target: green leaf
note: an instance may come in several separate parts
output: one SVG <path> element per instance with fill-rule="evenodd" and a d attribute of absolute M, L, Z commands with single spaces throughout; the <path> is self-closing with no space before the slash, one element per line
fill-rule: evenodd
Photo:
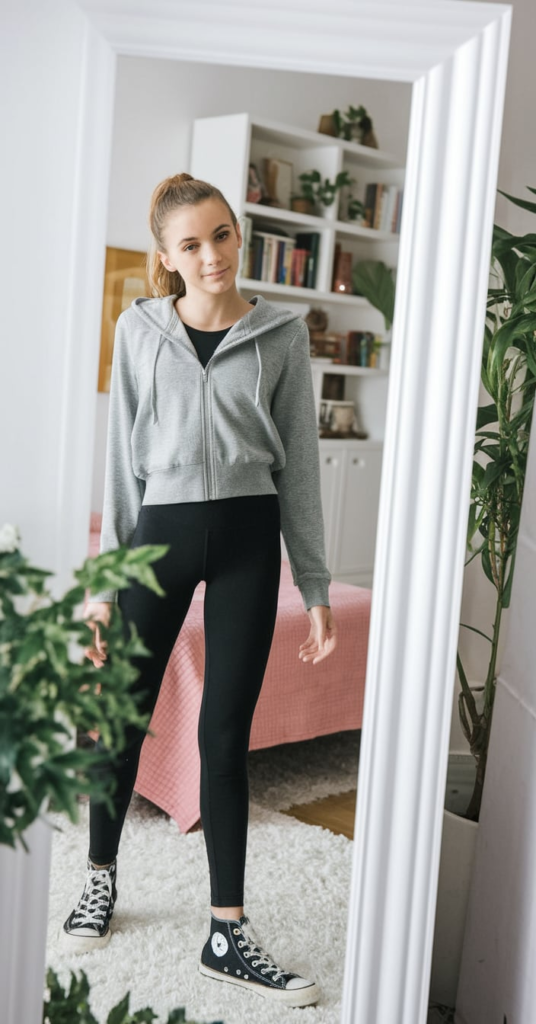
<path fill-rule="evenodd" d="M 107 1024 L 128 1024 L 129 1016 L 129 1012 L 130 992 L 127 992 L 124 998 L 113 1008 L 110 1011 L 107 1018 Z"/>
<path fill-rule="evenodd" d="M 498 192 L 510 201 L 517 206 L 529 211 L 536 213 L 536 203 L 514 197 L 508 194 L 500 189 L 497 189 Z M 527 186 L 531 192 L 535 191 L 528 186 Z"/>
<path fill-rule="evenodd" d="M 395 297 L 395 282 L 393 272 L 383 261 L 365 260 L 355 264 L 352 271 L 352 278 L 355 292 L 366 297 L 370 303 L 381 312 L 384 318 L 387 331 L 393 322 Z"/>
<path fill-rule="evenodd" d="M 496 403 L 492 403 L 485 406 L 479 406 L 477 414 L 476 429 L 477 431 L 489 423 L 494 423 L 498 422 L 498 412 Z"/>

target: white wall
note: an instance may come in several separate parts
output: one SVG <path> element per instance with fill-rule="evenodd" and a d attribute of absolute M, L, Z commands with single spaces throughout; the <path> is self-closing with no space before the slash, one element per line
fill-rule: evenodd
<path fill-rule="evenodd" d="M 87 351 L 85 331 L 98 332 L 97 277 L 102 271 L 77 265 L 73 212 L 83 194 L 82 231 L 90 246 L 94 229 L 102 238 L 107 178 L 90 154 L 82 152 L 81 117 L 94 118 L 100 88 L 109 84 L 114 70 L 107 45 L 99 44 L 73 0 L 5 0 L 0 6 L 1 59 L 0 64 L 0 136 L 2 143 L 0 210 L 2 229 L 0 276 L 2 281 L 0 403 L 0 527 L 6 520 L 20 527 L 23 551 L 32 563 L 57 574 L 48 584 L 53 592 L 63 593 L 72 567 L 80 565 L 86 555 L 95 409 L 88 387 L 89 409 L 81 402 L 77 422 L 66 436 L 72 382 L 96 380 L 99 353 Z M 42 1019 L 51 829 L 38 821 L 27 831 L 31 854 L 0 847 L 0 1014 L 3 1024 L 32 1024 Z M 98 61 L 99 80 L 85 93 L 81 70 L 88 52 Z M 69 297 L 80 294 L 80 281 L 87 300 L 79 323 Z M 71 441 L 75 440 L 77 457 L 74 472 L 65 473 Z M 100 116 L 99 126 L 104 146 L 110 137 L 110 124 Z M 85 190 L 87 172 L 92 187 Z M 97 313 L 92 321 L 91 304 Z"/>
<path fill-rule="evenodd" d="M 529 1024 L 536 1019 L 536 892 L 535 888 L 536 836 L 536 632 L 534 627 L 536 606 L 536 422 L 533 423 L 508 627 L 498 680 L 495 707 L 457 1001 L 458 1020 L 467 1024 Z M 536 134 L 534 130 L 534 97 L 536 93 L 536 65 L 534 61 L 534 0 L 514 0 L 511 45 L 498 187 L 513 195 L 535 200 L 525 186 L 536 187 Z M 514 233 L 536 232 L 536 216 L 520 210 L 499 195 L 496 221 Z"/>
<path fill-rule="evenodd" d="M 2 58 L 0 62 L 0 91 L 3 98 L 0 212 L 3 240 L 0 250 L 0 270 L 4 298 L 1 315 L 2 371 L 0 378 L 0 525 L 7 520 L 20 526 L 25 551 L 40 566 L 57 570 L 63 558 L 62 540 L 57 531 L 60 469 L 64 415 L 64 376 L 70 311 L 61 297 L 68 293 L 72 268 L 72 211 L 78 186 L 78 129 L 82 99 L 78 71 L 84 58 L 84 17 L 69 0 L 25 0 L 24 4 L 8 3 L 2 6 Z M 92 421 L 88 433 L 88 451 L 92 451 Z M 54 236 L 54 247 L 47 243 Z M 39 75 L 39 90 L 34 88 Z"/>

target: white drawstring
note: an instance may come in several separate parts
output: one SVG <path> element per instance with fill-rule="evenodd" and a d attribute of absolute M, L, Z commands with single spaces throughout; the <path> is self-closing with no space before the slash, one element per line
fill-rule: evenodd
<path fill-rule="evenodd" d="M 259 404 L 259 393 L 261 380 L 262 370 L 262 364 L 259 346 L 256 338 L 255 340 L 255 344 L 259 366 L 257 385 L 256 391 L 255 404 L 257 407 Z"/>
<path fill-rule="evenodd" d="M 158 419 L 156 405 L 156 365 L 163 338 L 162 334 L 160 334 L 157 348 L 153 365 L 153 372 L 151 394 L 151 402 L 153 414 L 153 424 L 157 423 Z"/>

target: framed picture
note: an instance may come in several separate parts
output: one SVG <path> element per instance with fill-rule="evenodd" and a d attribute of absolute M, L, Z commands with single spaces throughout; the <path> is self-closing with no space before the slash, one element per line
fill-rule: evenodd
<path fill-rule="evenodd" d="M 109 392 L 116 322 L 121 312 L 131 304 L 134 298 L 142 295 L 151 297 L 146 271 L 146 252 L 106 247 L 106 254 L 104 282 L 98 386 L 98 392 Z"/>

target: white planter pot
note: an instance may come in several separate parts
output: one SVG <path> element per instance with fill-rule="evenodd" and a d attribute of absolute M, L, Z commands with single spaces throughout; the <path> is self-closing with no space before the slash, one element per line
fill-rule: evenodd
<path fill-rule="evenodd" d="M 43 999 L 45 983 L 45 958 L 48 912 L 48 899 L 52 828 L 41 819 L 37 819 L 24 833 L 29 852 L 18 846 L 16 850 L 0 845 L 0 961 L 1 1024 L 41 1024 L 43 1013 Z"/>
<path fill-rule="evenodd" d="M 444 814 L 441 852 L 430 986 L 430 1000 L 455 1007 L 467 908 L 478 829 L 478 823 L 469 820 L 445 808 Z M 452 773 L 463 769 L 463 761 L 468 763 L 468 792 L 470 796 L 474 774 L 474 762 L 471 755 L 454 755 L 449 765 L 449 778 L 447 784 L 447 795 L 450 788 L 454 793 L 462 788 L 452 781 Z M 461 803 L 466 806 L 468 797 L 463 796 Z"/>

